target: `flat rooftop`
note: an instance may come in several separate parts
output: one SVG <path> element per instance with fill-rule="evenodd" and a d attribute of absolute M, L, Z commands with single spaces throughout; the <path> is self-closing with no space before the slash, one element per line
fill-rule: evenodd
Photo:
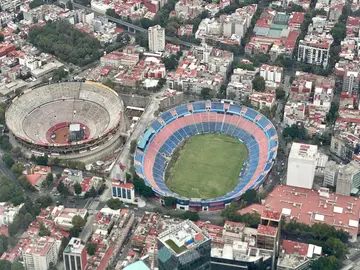
<path fill-rule="evenodd" d="M 277 234 L 278 228 L 270 226 L 262 225 L 261 224 L 259 225 L 258 226 L 257 234 L 272 236 L 275 236 Z"/>
<path fill-rule="evenodd" d="M 289 158 L 302 159 L 311 160 L 315 160 L 318 152 L 318 147 L 317 145 L 313 145 L 300 143 L 293 142 L 292 145 L 290 153 Z"/>
<path fill-rule="evenodd" d="M 160 234 L 159 233 L 158 240 L 160 241 L 170 250 L 177 256 L 179 256 L 183 253 L 194 248 L 210 239 L 210 237 L 206 234 L 198 227 L 191 221 L 186 220 L 172 227 Z"/>
<path fill-rule="evenodd" d="M 261 215 L 261 218 L 264 218 L 276 221 L 280 221 L 281 217 L 281 213 L 277 211 L 271 210 L 266 209 L 266 210 L 263 211 Z"/>
<path fill-rule="evenodd" d="M 278 185 L 274 189 L 266 198 L 264 205 L 254 204 L 247 207 L 239 211 L 242 214 L 255 211 L 261 214 L 265 209 L 281 212 L 287 219 L 289 221 L 290 217 L 294 220 L 307 224 L 311 226 L 315 223 L 326 223 L 338 229 L 342 229 L 346 231 L 352 236 L 357 235 L 359 224 L 360 200 L 355 197 L 339 195 L 328 191 L 327 189 L 316 190 L 287 186 Z"/>

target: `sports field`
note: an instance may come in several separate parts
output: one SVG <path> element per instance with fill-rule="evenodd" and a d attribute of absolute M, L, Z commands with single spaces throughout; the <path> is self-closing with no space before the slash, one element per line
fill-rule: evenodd
<path fill-rule="evenodd" d="M 218 134 L 207 134 L 203 135 L 198 135 L 190 137 L 185 143 L 176 149 L 168 166 L 166 173 L 166 185 L 174 192 L 182 196 L 189 198 L 200 198 L 204 199 L 220 197 L 231 191 L 237 186 L 239 174 L 245 160 L 247 159 L 248 155 L 246 146 L 238 140 L 230 136 Z"/>

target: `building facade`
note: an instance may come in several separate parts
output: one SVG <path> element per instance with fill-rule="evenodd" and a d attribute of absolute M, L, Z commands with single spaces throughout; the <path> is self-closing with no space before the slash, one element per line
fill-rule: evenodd
<path fill-rule="evenodd" d="M 293 142 L 289 156 L 288 163 L 286 185 L 297 187 L 301 187 L 311 189 L 312 187 L 315 174 L 316 166 L 316 161 L 318 152 L 318 148 L 316 145 L 312 145 L 304 144 Z"/>
<path fill-rule="evenodd" d="M 156 25 L 152 27 L 149 27 L 148 31 L 149 49 L 152 52 L 161 52 L 165 50 L 165 29 L 163 28 L 159 25 Z"/>
<path fill-rule="evenodd" d="M 328 65 L 330 57 L 330 48 L 333 42 L 333 39 L 331 35 L 307 35 L 304 39 L 299 41 L 298 54 L 298 59 L 296 60 L 309 64 L 318 65 L 326 68 Z"/>
<path fill-rule="evenodd" d="M 28 246 L 24 249 L 23 256 L 24 263 L 27 270 L 48 270 L 50 263 L 56 264 L 58 256 L 58 249 L 56 244 L 56 240 L 50 237 L 42 237 L 37 239 L 33 242 L 28 244 Z"/>
<path fill-rule="evenodd" d="M 336 183 L 337 180 L 338 170 L 339 169 L 337 164 L 336 163 L 336 162 L 331 160 L 327 162 L 324 171 L 324 177 L 323 186 L 325 187 L 329 186 L 334 187 Z"/>
<path fill-rule="evenodd" d="M 340 166 L 336 185 L 336 193 L 341 195 L 350 196 L 351 193 L 357 193 L 358 189 L 360 186 L 360 165 L 359 163 L 355 161 L 351 161 L 350 163 L 346 165 Z"/>
<path fill-rule="evenodd" d="M 135 204 L 135 192 L 134 185 L 130 183 L 122 183 L 118 180 L 114 180 L 112 184 L 112 194 L 113 198 L 117 198 L 126 203 L 130 203 Z"/>
<path fill-rule="evenodd" d="M 87 262 L 87 256 L 85 247 L 86 246 L 81 243 L 81 239 L 72 237 L 68 244 L 63 253 L 64 269 L 67 270 L 81 270 L 85 269 Z"/>
<path fill-rule="evenodd" d="M 190 270 L 211 270 L 211 238 L 192 222 L 187 220 L 165 231 L 158 236 L 158 266 L 159 270 L 187 269 Z"/>

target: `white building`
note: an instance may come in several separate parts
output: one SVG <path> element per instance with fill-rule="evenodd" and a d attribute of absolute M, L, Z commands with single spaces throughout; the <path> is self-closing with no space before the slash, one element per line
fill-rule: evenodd
<path fill-rule="evenodd" d="M 324 171 L 324 180 L 323 185 L 324 187 L 331 186 L 335 186 L 337 178 L 338 170 L 339 169 L 338 166 L 335 161 L 328 161 L 326 164 Z"/>
<path fill-rule="evenodd" d="M 311 189 L 313 184 L 316 168 L 318 152 L 318 148 L 316 145 L 312 145 L 293 142 L 289 156 L 288 163 L 287 174 L 286 185 Z"/>
<path fill-rule="evenodd" d="M 72 237 L 68 244 L 63 253 L 64 267 L 65 270 L 81 270 L 85 269 L 87 262 L 87 256 L 86 252 L 85 245 L 81 243 L 81 239 Z"/>
<path fill-rule="evenodd" d="M 56 265 L 57 260 L 58 256 L 58 247 L 56 243 L 56 240 L 50 237 L 42 237 L 37 239 L 33 239 L 34 241 L 28 244 L 28 246 L 24 249 L 23 254 L 22 253 L 25 266 L 26 270 L 47 270 L 51 262 Z"/>
<path fill-rule="evenodd" d="M 332 88 L 326 89 L 325 89 L 321 87 L 317 87 L 316 86 L 313 100 L 313 104 L 317 106 L 322 106 L 330 110 L 332 99 L 333 101 L 333 94 L 334 96 L 333 90 Z"/>
<path fill-rule="evenodd" d="M 304 39 L 299 41 L 298 54 L 298 61 L 304 62 L 309 64 L 318 65 L 326 68 L 329 62 L 330 54 L 330 48 L 333 42 L 332 36 L 328 34 L 321 35 L 306 35 Z"/>
<path fill-rule="evenodd" d="M 23 203 L 17 206 L 13 206 L 13 205 L 7 202 L 3 202 L 1 203 L 0 204 L 0 226 L 5 225 L 12 223 L 15 217 L 18 213 L 21 208 L 22 208 L 24 204 Z"/>
<path fill-rule="evenodd" d="M 156 25 L 152 27 L 149 27 L 148 31 L 149 49 L 152 52 L 161 52 L 165 50 L 165 29 L 163 28 L 159 25 Z"/>
<path fill-rule="evenodd" d="M 278 83 L 281 83 L 283 74 L 283 69 L 282 67 L 267 65 L 265 64 L 260 67 L 260 76 L 264 78 L 265 81 L 270 81 Z"/>
<path fill-rule="evenodd" d="M 336 186 L 336 193 L 340 195 L 350 196 L 351 193 L 357 193 L 359 189 L 360 185 L 360 165 L 357 161 L 352 161 L 346 165 L 340 167 L 338 174 L 338 176 Z"/>
<path fill-rule="evenodd" d="M 122 183 L 118 180 L 114 180 L 112 183 L 112 194 L 113 198 L 117 198 L 122 201 L 126 203 L 136 204 L 137 203 L 135 199 L 135 192 L 134 185 L 130 183 Z"/>

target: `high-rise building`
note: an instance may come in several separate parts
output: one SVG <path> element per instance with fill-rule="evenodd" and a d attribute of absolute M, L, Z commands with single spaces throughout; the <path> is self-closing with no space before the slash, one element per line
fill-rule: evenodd
<path fill-rule="evenodd" d="M 50 264 L 51 263 L 56 264 L 58 255 L 58 251 L 55 239 L 48 237 L 43 237 L 35 239 L 30 243 L 29 243 L 27 247 L 23 249 L 23 258 L 26 270 L 47 270 Z"/>
<path fill-rule="evenodd" d="M 357 161 L 352 161 L 346 165 L 340 166 L 336 186 L 336 193 L 341 195 L 350 196 L 351 193 L 357 193 L 358 190 L 357 190 L 360 186 L 360 165 Z"/>
<path fill-rule="evenodd" d="M 210 259 L 211 253 L 211 241 L 210 237 L 192 222 L 188 220 L 179 223 L 158 235 L 158 266 L 160 270 L 186 269 L 191 270 L 204 270 L 211 269 L 211 263 Z"/>
<path fill-rule="evenodd" d="M 72 237 L 66 248 L 65 248 L 63 253 L 64 267 L 65 270 L 84 270 L 87 263 L 87 256 L 85 246 L 81 243 L 81 239 Z"/>
<path fill-rule="evenodd" d="M 312 187 L 315 174 L 316 167 L 318 154 L 318 148 L 316 145 L 312 145 L 293 142 L 289 156 L 288 163 L 287 174 L 286 185 L 297 187 L 301 187 L 311 189 Z"/>
<path fill-rule="evenodd" d="M 160 52 L 164 51 L 165 47 L 165 29 L 163 28 L 159 25 L 156 25 L 152 27 L 149 27 L 148 31 L 149 49 L 152 52 Z"/>
<path fill-rule="evenodd" d="M 345 92 L 346 92 L 350 95 L 354 94 L 357 95 L 358 95 L 360 84 L 360 75 L 358 71 L 347 71 L 344 73 L 343 82 L 343 87 L 342 91 Z"/>
<path fill-rule="evenodd" d="M 324 171 L 324 178 L 323 185 L 324 187 L 331 186 L 335 186 L 337 178 L 338 170 L 339 169 L 337 164 L 336 163 L 336 162 L 331 160 L 326 163 Z"/>

